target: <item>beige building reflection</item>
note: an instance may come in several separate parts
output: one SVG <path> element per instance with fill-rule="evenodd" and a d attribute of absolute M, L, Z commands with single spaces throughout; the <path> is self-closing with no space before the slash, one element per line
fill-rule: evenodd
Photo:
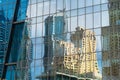
<path fill-rule="evenodd" d="M 71 42 L 62 41 L 58 41 L 56 42 L 60 45 L 57 45 L 57 47 L 56 51 L 59 52 L 64 53 L 63 55 L 65 56 L 61 57 L 59 55 L 55 55 L 60 57 L 54 57 L 54 61 L 53 61 L 55 66 L 57 70 L 57 72 L 62 72 L 64 73 L 73 75 L 78 76 L 84 78 L 92 78 L 96 79 L 101 78 L 101 75 L 99 71 L 98 66 L 96 55 L 96 42 L 95 33 L 90 30 L 85 30 L 84 28 L 78 27 L 77 27 L 75 32 L 71 34 L 70 40 L 71 38 Z M 58 51 L 59 50 L 61 51 Z M 58 62 L 60 63 L 57 63 Z M 56 65 L 57 64 L 59 65 Z"/>

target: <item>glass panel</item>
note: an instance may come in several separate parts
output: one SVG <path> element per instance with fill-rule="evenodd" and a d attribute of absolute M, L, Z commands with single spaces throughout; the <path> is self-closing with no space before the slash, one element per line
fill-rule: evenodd
<path fill-rule="evenodd" d="M 71 0 L 71 9 L 76 9 L 77 7 L 77 1 L 79 0 Z"/>
<path fill-rule="evenodd" d="M 100 12 L 100 5 L 96 5 L 98 6 L 94 6 L 94 12 Z"/>
<path fill-rule="evenodd" d="M 101 0 L 101 3 L 108 3 L 108 0 Z"/>
<path fill-rule="evenodd" d="M 46 2 L 44 2 L 44 11 L 43 9 L 44 15 L 49 14 L 50 6 L 50 2 L 48 1 Z"/>
<path fill-rule="evenodd" d="M 93 28 L 93 18 L 92 14 L 87 14 L 86 17 L 86 25 L 85 25 L 87 29 Z"/>
<path fill-rule="evenodd" d="M 43 3 L 38 3 L 37 8 L 37 16 L 42 16 L 43 14 Z M 32 10 L 32 9 L 31 8 L 31 10 Z"/>
<path fill-rule="evenodd" d="M 109 15 L 108 11 L 104 11 L 103 13 L 102 11 L 102 26 L 108 26 L 109 24 Z"/>
<path fill-rule="evenodd" d="M 78 21 L 79 26 L 85 27 L 85 15 L 81 15 L 83 16 L 79 16 L 79 23 Z"/>
<path fill-rule="evenodd" d="M 92 3 L 92 1 L 94 0 L 86 0 L 86 6 L 92 6 L 93 1 Z"/>
<path fill-rule="evenodd" d="M 92 13 L 92 9 L 93 11 L 92 7 L 87 7 L 86 10 L 86 14 L 91 13 Z"/>
<path fill-rule="evenodd" d="M 82 15 L 85 14 L 85 9 L 83 8 L 78 10 L 78 12 L 79 10 L 78 15 Z"/>
<path fill-rule="evenodd" d="M 102 10 L 108 10 L 108 4 L 102 4 L 101 7 L 102 5 Z"/>
<path fill-rule="evenodd" d="M 94 5 L 100 4 L 101 0 L 96 0 L 98 1 L 94 0 L 93 1 Z"/>
<path fill-rule="evenodd" d="M 100 13 L 94 13 L 94 28 L 102 27 L 101 26 L 101 18 Z"/>
<path fill-rule="evenodd" d="M 85 7 L 85 0 L 78 0 L 79 6 L 78 4 L 79 8 Z"/>
<path fill-rule="evenodd" d="M 71 12 L 71 16 L 77 16 L 77 10 L 72 10 Z"/>
<path fill-rule="evenodd" d="M 36 4 L 32 5 L 31 6 L 31 17 L 35 17 L 36 15 Z"/>
<path fill-rule="evenodd" d="M 57 4 L 56 2 L 57 5 L 57 9 L 58 11 L 63 10 L 65 5 L 64 0 L 57 0 Z"/>

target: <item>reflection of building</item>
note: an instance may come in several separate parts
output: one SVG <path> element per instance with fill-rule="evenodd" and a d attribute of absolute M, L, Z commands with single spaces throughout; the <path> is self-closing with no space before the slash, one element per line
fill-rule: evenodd
<path fill-rule="evenodd" d="M 101 78 L 101 75 L 100 75 L 97 63 L 96 55 L 95 50 L 96 52 L 96 39 L 94 33 L 92 31 L 83 29 L 84 28 L 77 27 L 75 33 L 74 32 L 71 36 L 71 41 L 73 42 L 68 42 L 61 40 L 57 41 L 56 43 L 57 47 L 56 45 L 56 54 L 61 51 L 64 56 L 60 57 L 61 56 L 56 57 L 56 56 L 54 57 L 53 62 L 54 69 L 55 69 L 57 73 L 55 74 L 60 78 L 61 76 L 64 80 L 65 77 L 71 78 L 73 78 L 72 76 L 74 76 L 74 78 L 73 80 L 86 79 Z M 56 74 L 59 73 L 60 73 L 60 75 Z M 57 45 L 58 43 L 60 45 Z M 62 77 L 63 75 L 64 77 Z"/>
<path fill-rule="evenodd" d="M 45 48 L 44 53 L 45 53 L 44 56 L 44 67 L 45 73 L 51 73 L 52 69 L 52 66 L 51 66 L 53 58 L 54 57 L 56 53 L 55 52 L 55 47 L 56 49 L 55 42 L 57 40 L 65 40 L 66 36 L 67 35 L 62 34 L 65 33 L 66 28 L 65 25 L 65 21 L 64 16 L 60 16 L 62 15 L 58 16 L 48 16 L 45 20 L 45 37 L 44 41 L 45 45 L 44 50 Z M 61 56 L 63 55 L 61 54 L 60 54 Z"/>
<path fill-rule="evenodd" d="M 110 25 L 117 25 L 115 24 L 119 25 L 120 23 L 120 9 L 119 4 L 120 6 L 120 1 L 118 0 L 108 0 L 109 2 L 109 11 L 110 21 Z"/>
<path fill-rule="evenodd" d="M 32 80 L 31 79 L 31 65 L 33 53 L 33 46 L 32 42 L 30 38 L 30 35 L 31 27 L 26 25 L 28 25 L 28 22 L 26 22 L 25 25 L 23 32 L 23 36 L 21 40 L 22 40 L 21 45 L 21 47 L 19 47 L 19 53 L 22 53 L 20 54 L 19 54 L 17 66 L 17 69 L 19 69 L 17 74 L 17 78 L 20 79 Z M 21 68 L 22 67 L 24 68 Z"/>
<path fill-rule="evenodd" d="M 120 6 L 120 1 L 118 0 L 108 0 L 109 2 L 109 14 L 110 22 L 110 26 L 106 26 L 102 27 L 101 31 L 102 35 L 102 48 L 103 46 L 102 51 L 103 51 L 102 53 L 102 57 L 103 69 L 102 67 L 103 75 L 102 73 L 103 77 L 103 80 L 118 80 L 120 77 L 120 67 L 119 69 L 120 64 L 118 63 L 120 63 L 119 50 L 120 44 L 119 46 L 120 42 L 119 44 L 120 32 L 119 34 L 120 30 L 120 9 L 119 4 Z"/>
<path fill-rule="evenodd" d="M 66 49 L 70 50 L 69 49 L 71 50 L 67 53 L 69 55 L 65 55 L 65 64 L 67 68 L 73 69 L 73 73 L 74 72 L 77 74 L 83 74 L 84 76 L 91 77 L 91 78 L 94 77 L 98 77 L 100 76 L 99 73 L 97 62 L 96 55 L 95 50 L 96 52 L 96 40 L 95 35 L 92 31 L 83 29 L 84 28 L 78 27 L 77 26 L 75 33 L 74 32 L 71 36 L 71 40 L 73 44 L 74 42 L 74 47 L 72 47 L 71 43 L 70 45 L 69 43 L 70 47 Z M 69 66 L 71 67 L 68 67 Z"/>
<path fill-rule="evenodd" d="M 103 45 L 103 52 L 102 56 L 103 62 L 102 61 L 103 65 L 103 80 L 111 80 L 109 79 L 118 80 L 116 79 L 120 78 L 119 74 L 120 76 L 120 67 L 119 69 L 120 63 L 119 65 L 120 61 L 119 51 L 120 45 L 120 35 L 119 37 L 120 33 L 120 26 L 110 27 L 112 26 L 105 26 L 107 27 L 103 27 L 102 30 L 102 35 L 103 39 L 102 37 L 103 41 L 102 39 Z"/>

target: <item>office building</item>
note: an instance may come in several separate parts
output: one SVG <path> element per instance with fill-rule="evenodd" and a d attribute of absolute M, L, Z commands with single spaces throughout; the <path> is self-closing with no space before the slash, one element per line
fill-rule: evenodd
<path fill-rule="evenodd" d="M 24 79 L 31 80 L 30 76 L 28 75 L 32 74 L 30 72 L 30 66 L 32 58 L 31 58 L 29 62 L 29 58 L 32 53 L 32 43 L 30 39 L 30 37 L 28 33 L 30 29 L 29 28 L 28 30 L 29 26 L 27 26 L 27 21 L 24 20 L 26 15 L 27 14 L 21 14 L 24 10 L 26 13 L 26 8 L 28 3 L 26 2 L 23 3 L 23 2 L 19 0 L 13 1 L 6 1 L 0 0 L 0 32 L 0 49 L 1 55 L 0 60 L 1 58 L 0 71 L 0 78 L 8 80 Z M 11 4 L 7 6 L 2 6 L 3 4 L 5 5 L 7 4 Z M 23 8 L 20 6 L 24 4 L 25 5 L 24 8 Z M 6 12 L 6 10 L 7 9 L 10 11 Z M 23 9 L 23 11 L 19 10 L 22 9 Z M 11 71 L 12 69 L 12 73 L 10 73 Z M 24 64 L 23 62 L 24 60 Z"/>
<path fill-rule="evenodd" d="M 120 14 L 119 16 L 120 10 L 120 0 L 0 0 L 0 79 L 13 80 L 82 80 L 94 80 L 92 79 L 101 80 L 120 80 L 119 67 L 119 34 Z M 78 27 L 76 26 L 84 26 L 82 27 Z"/>

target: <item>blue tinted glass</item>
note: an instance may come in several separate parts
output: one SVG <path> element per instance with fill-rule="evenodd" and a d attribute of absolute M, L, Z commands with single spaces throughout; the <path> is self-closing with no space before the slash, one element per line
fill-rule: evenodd
<path fill-rule="evenodd" d="M 1 74 L 3 66 L 3 64 L 1 63 L 5 62 L 4 60 L 5 54 L 7 51 L 7 49 L 10 37 L 11 30 L 14 26 L 15 28 L 13 32 L 15 34 L 11 35 L 13 36 L 13 42 L 11 48 L 11 52 L 8 54 L 10 54 L 9 58 L 9 62 L 17 62 L 17 60 L 21 59 L 18 56 L 24 55 L 22 53 L 24 53 L 22 47 L 21 49 L 21 44 L 25 44 L 22 42 L 24 42 L 23 31 L 25 30 L 23 30 L 25 26 L 26 23 L 20 23 L 13 26 L 13 20 L 19 21 L 27 19 L 26 18 L 26 13 L 28 2 L 28 0 L 19 0 L 20 2 L 20 3 L 15 1 L 18 1 L 16 0 L 0 0 L 0 58 L 1 56 L 0 61 L 1 65 L 0 66 L 0 77 L 2 73 Z M 16 80 L 15 77 L 15 66 L 8 66 L 6 74 L 6 79 L 9 80 Z M 15 17 L 18 19 L 13 19 Z M 24 31 L 25 35 L 28 35 L 25 33 Z M 5 44 L 1 44 L 1 42 L 3 43 Z M 21 54 L 20 53 L 21 50 Z M 19 4 L 16 4 L 17 3 Z"/>
<path fill-rule="evenodd" d="M 100 5 L 96 5 L 98 6 L 94 6 L 94 12 L 99 12 L 100 10 Z"/>
<path fill-rule="evenodd" d="M 108 4 L 103 4 L 101 5 L 102 9 L 103 10 L 108 10 Z"/>
<path fill-rule="evenodd" d="M 13 36 L 14 39 L 13 40 L 12 47 L 10 55 L 10 60 L 8 61 L 12 62 L 16 62 L 18 58 L 20 47 L 21 45 L 21 41 L 23 37 L 22 32 L 23 32 L 24 24 L 17 24 L 19 25 L 15 25 L 14 36 L 13 34 L 14 38 Z M 13 57 L 13 55 L 14 55 L 14 56 Z"/>
<path fill-rule="evenodd" d="M 86 13 L 92 13 L 92 7 L 87 7 L 86 9 Z"/>
<path fill-rule="evenodd" d="M 4 6 L 1 6 L 0 9 L 1 11 L 2 9 L 4 13 L 4 17 L 9 18 L 7 19 L 12 20 L 15 7 L 15 1 L 17 0 L 12 0 L 8 1 L 4 0 L 1 0 L 0 3 L 0 4 L 4 4 Z M 11 2 L 11 3 L 10 4 L 10 2 Z M 9 5 L 8 6 L 8 4 L 9 4 Z"/>
<path fill-rule="evenodd" d="M 16 80 L 15 76 L 16 77 L 15 73 L 16 73 L 15 69 L 16 71 L 15 67 L 16 68 L 15 66 L 9 66 L 7 69 L 6 75 L 6 79 L 9 80 Z"/>
<path fill-rule="evenodd" d="M 28 2 L 28 0 L 24 0 L 24 1 L 21 0 L 20 2 L 20 6 L 18 8 L 17 21 L 24 20 L 26 19 L 26 14 Z"/>
<path fill-rule="evenodd" d="M 81 8 L 83 9 L 79 9 L 79 13 L 77 14 L 81 15 L 85 14 L 85 8 Z"/>

